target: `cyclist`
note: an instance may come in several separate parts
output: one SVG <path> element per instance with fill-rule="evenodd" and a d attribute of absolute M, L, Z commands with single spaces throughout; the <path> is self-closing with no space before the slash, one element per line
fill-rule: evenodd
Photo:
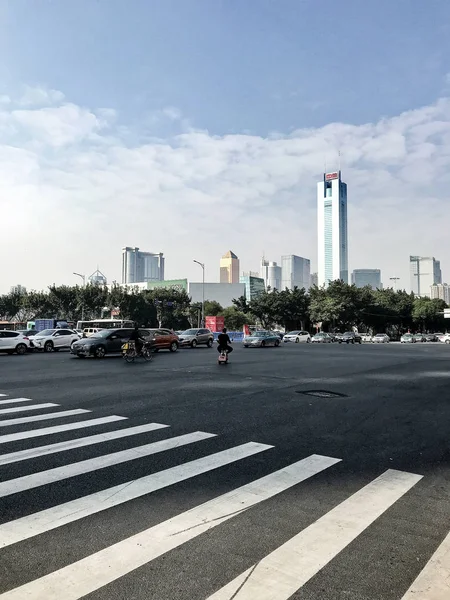
<path fill-rule="evenodd" d="M 129 341 L 135 342 L 134 343 L 137 355 L 141 355 L 144 342 L 144 341 L 139 332 L 139 330 L 138 325 L 135 325 L 134 329 L 129 339 Z"/>
<path fill-rule="evenodd" d="M 231 341 L 227 333 L 227 329 L 223 327 L 222 333 L 219 334 L 218 339 L 218 351 L 219 353 L 225 350 L 230 354 L 233 350 L 232 346 L 230 346 Z"/>

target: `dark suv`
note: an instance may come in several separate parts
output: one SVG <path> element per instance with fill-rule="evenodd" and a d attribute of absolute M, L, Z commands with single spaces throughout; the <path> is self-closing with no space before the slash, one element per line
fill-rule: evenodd
<path fill-rule="evenodd" d="M 97 358 L 102 358 L 107 354 L 120 354 L 122 345 L 129 340 L 133 329 L 103 329 L 87 338 L 84 338 L 72 344 L 71 348 L 71 352 L 79 358 L 84 358 L 89 356 L 93 356 Z M 145 329 L 140 329 L 139 332 L 141 337 L 144 339 L 151 337 L 150 331 Z"/>
<path fill-rule="evenodd" d="M 338 340 L 339 344 L 344 342 L 348 344 L 350 343 L 354 344 L 357 343 L 361 344 L 362 342 L 362 338 L 360 334 L 359 333 L 349 332 L 345 332 Z"/>

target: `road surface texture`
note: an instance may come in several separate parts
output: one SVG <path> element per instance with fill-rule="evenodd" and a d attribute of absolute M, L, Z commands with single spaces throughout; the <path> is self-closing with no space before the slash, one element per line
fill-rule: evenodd
<path fill-rule="evenodd" d="M 199 348 L 157 353 L 153 362 L 127 364 L 119 357 L 80 360 L 66 352 L 0 357 L 0 600 L 290 600 L 450 600 L 450 346 L 433 344 L 343 345 L 282 344 L 279 348 L 247 349 L 237 347 L 227 366 L 218 366 L 216 349 Z"/>

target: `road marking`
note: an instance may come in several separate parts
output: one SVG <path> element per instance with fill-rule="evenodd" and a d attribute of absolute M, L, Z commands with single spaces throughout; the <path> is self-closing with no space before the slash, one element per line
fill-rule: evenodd
<path fill-rule="evenodd" d="M 43 403 L 41 404 L 33 405 L 8 408 L 6 409 L 0 409 L 0 415 L 4 415 L 9 414 L 20 412 L 25 412 L 31 410 L 35 410 L 54 407 L 60 405 L 53 403 Z"/>
<path fill-rule="evenodd" d="M 3 400 L 0 401 L 0 405 L 6 404 L 10 404 L 23 402 L 27 402 L 32 401 L 32 399 L 26 398 L 20 397 L 22 398 L 18 398 Z M 1 394 L 0 394 L 1 397 L 3 395 Z"/>
<path fill-rule="evenodd" d="M 0 436 L 0 444 L 8 443 L 14 441 L 44 436 L 57 433 L 95 426 L 128 419 L 127 417 L 114 415 L 106 417 L 98 418 L 79 422 L 61 425 L 26 431 Z"/>
<path fill-rule="evenodd" d="M 70 410 L 52 413 L 48 413 L 41 415 L 36 415 L 29 417 L 24 417 L 12 419 L 4 420 L 0 420 L 0 426 L 7 426 L 19 424 L 23 424 L 37 421 L 46 420 L 57 418 L 60 418 L 77 415 L 91 412 L 90 410 L 82 409 L 74 409 Z"/>
<path fill-rule="evenodd" d="M 213 454 L 122 484 L 110 488 L 15 520 L 4 524 L 0 526 L 0 548 L 8 546 L 83 518 L 140 497 L 226 465 L 243 459 L 274 447 L 254 442 L 250 442 L 245 444 Z"/>
<path fill-rule="evenodd" d="M 208 531 L 252 507 L 282 492 L 337 463 L 340 459 L 316 455 L 309 457 L 218 497 L 104 549 L 54 572 L 0 595 L 1 600 L 61 600 L 77 600 L 100 588 Z"/>
<path fill-rule="evenodd" d="M 216 436 L 217 435 L 198 431 L 178 436 L 117 452 L 69 464 L 6 481 L 0 482 L 0 497 L 3 497 L 87 473 L 172 449 Z"/>
<path fill-rule="evenodd" d="M 389 470 L 367 485 L 247 570 L 209 597 L 208 600 L 274 600 L 288 600 L 291 596 L 317 573 L 420 480 L 423 476 L 394 470 Z"/>
<path fill-rule="evenodd" d="M 152 423 L 133 427 L 94 435 L 43 446 L 23 450 L 2 455 L 0 455 L 0 466 L 41 456 L 69 450 L 76 448 L 92 445 L 116 439 L 123 438 L 169 427 L 168 425 L 156 423 Z"/>
<path fill-rule="evenodd" d="M 438 548 L 414 582 L 403 597 L 402 600 L 422 599 L 431 600 L 448 600 L 450 597 L 450 532 Z"/>

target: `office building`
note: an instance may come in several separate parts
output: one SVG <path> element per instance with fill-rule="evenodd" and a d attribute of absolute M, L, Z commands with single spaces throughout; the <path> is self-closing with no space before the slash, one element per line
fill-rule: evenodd
<path fill-rule="evenodd" d="M 318 286 L 318 273 L 312 273 L 310 277 L 310 287 L 317 286 Z"/>
<path fill-rule="evenodd" d="M 282 276 L 281 289 L 287 289 L 291 290 L 296 287 L 300 289 L 304 288 L 307 291 L 310 287 L 310 260 L 296 255 L 286 255 L 281 257 L 281 264 Z"/>
<path fill-rule="evenodd" d="M 431 285 L 430 290 L 430 295 L 431 299 L 439 299 L 443 300 L 448 305 L 450 305 L 450 286 L 446 283 L 435 284 Z"/>
<path fill-rule="evenodd" d="M 230 250 L 224 255 L 222 257 L 220 261 L 220 283 L 239 283 L 239 275 L 240 269 L 239 260 L 237 256 Z"/>
<path fill-rule="evenodd" d="M 410 266 L 411 288 L 414 294 L 419 296 L 430 297 L 431 293 L 431 286 L 435 284 L 442 284 L 442 277 L 440 265 L 440 262 L 433 257 L 410 256 Z"/>
<path fill-rule="evenodd" d="M 381 276 L 381 271 L 378 269 L 355 269 L 352 273 L 351 281 L 356 287 L 360 288 L 364 287 L 369 286 L 373 289 L 382 289 Z"/>
<path fill-rule="evenodd" d="M 249 273 L 244 273 L 240 278 L 240 283 L 245 285 L 245 296 L 248 302 L 257 297 L 260 294 L 265 291 L 265 283 L 263 278 L 256 276 L 251 272 Z"/>
<path fill-rule="evenodd" d="M 15 294 L 26 294 L 27 292 L 27 291 L 26 287 L 19 284 L 15 286 L 11 286 L 10 291 L 10 293 Z"/>
<path fill-rule="evenodd" d="M 156 253 L 142 252 L 136 247 L 126 247 L 122 249 L 122 283 L 127 284 L 131 284 L 152 281 L 160 281 L 164 280 L 164 260 L 163 253 Z"/>
<path fill-rule="evenodd" d="M 245 295 L 245 283 L 204 283 L 204 299 L 206 300 L 218 302 L 223 308 L 233 306 L 233 300 Z M 190 282 L 188 286 L 188 292 L 191 297 L 191 303 L 202 302 L 203 296 L 203 284 L 200 282 Z"/>
<path fill-rule="evenodd" d="M 282 270 L 280 266 L 278 266 L 276 262 L 272 262 L 266 261 L 264 256 L 261 261 L 260 270 L 260 276 L 264 281 L 266 290 L 270 289 L 272 290 L 276 289 L 281 291 L 282 279 Z"/>
<path fill-rule="evenodd" d="M 317 184 L 318 222 L 318 286 L 328 285 L 330 281 L 341 279 L 348 284 L 348 251 L 347 228 L 347 185 L 342 180 L 340 171 L 325 173 L 323 180 Z"/>

